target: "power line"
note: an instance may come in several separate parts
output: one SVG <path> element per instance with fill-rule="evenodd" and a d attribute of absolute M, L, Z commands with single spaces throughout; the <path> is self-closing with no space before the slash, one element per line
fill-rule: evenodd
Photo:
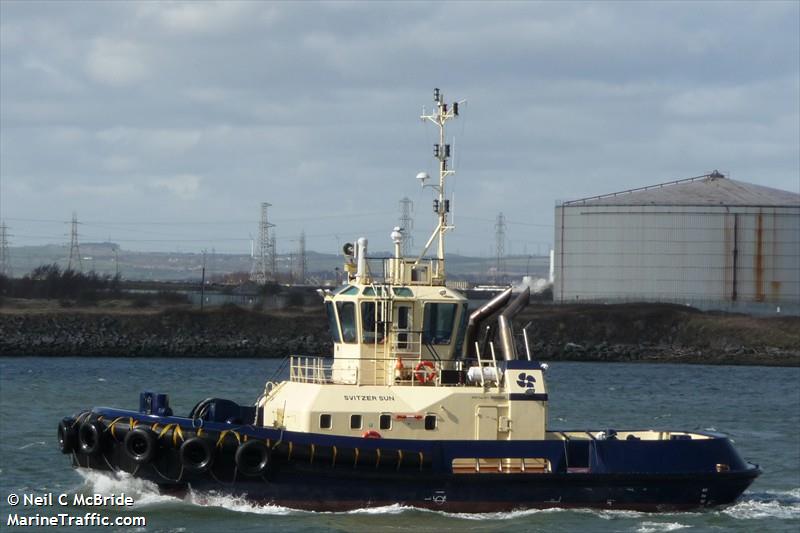
<path fill-rule="evenodd" d="M 4 221 L 0 223 L 0 275 L 11 277 L 12 275 L 10 254 L 9 252 L 8 239 L 9 235 Z"/>
<path fill-rule="evenodd" d="M 261 216 L 259 224 L 259 233 L 258 248 L 255 252 L 250 277 L 251 281 L 262 285 L 275 278 L 275 272 L 271 265 L 274 263 L 274 251 L 272 239 L 270 237 L 270 229 L 275 226 L 269 222 L 268 215 L 268 209 L 272 205 L 264 201 L 261 205 Z"/>
<path fill-rule="evenodd" d="M 305 231 L 303 230 L 300 235 L 299 242 L 299 250 L 298 273 L 298 282 L 303 285 L 306 281 L 307 265 L 306 246 L 306 242 Z"/>
<path fill-rule="evenodd" d="M 413 210 L 413 201 L 406 196 L 399 201 L 400 211 L 399 223 L 403 234 L 402 249 L 402 254 L 404 257 L 410 255 L 410 252 L 413 246 L 413 237 L 414 221 L 410 214 Z"/>
<path fill-rule="evenodd" d="M 505 275 L 505 231 L 506 225 L 505 218 L 502 212 L 498 214 L 495 225 L 496 255 L 496 260 L 495 283 L 502 282 Z"/>
<path fill-rule="evenodd" d="M 70 246 L 68 262 L 68 270 L 73 270 L 73 265 L 76 261 L 78 265 L 78 272 L 83 270 L 82 260 L 79 248 L 78 237 L 78 221 L 76 212 L 73 212 L 71 224 L 70 242 Z"/>

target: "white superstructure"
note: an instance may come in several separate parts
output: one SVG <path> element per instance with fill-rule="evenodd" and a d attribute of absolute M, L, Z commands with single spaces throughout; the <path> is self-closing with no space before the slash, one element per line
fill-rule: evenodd
<path fill-rule="evenodd" d="M 368 241 L 363 238 L 345 246 L 347 285 L 323 297 L 333 341 L 333 357 L 291 357 L 289 381 L 268 384 L 257 404 L 257 424 L 304 432 L 414 439 L 536 440 L 545 438 L 547 394 L 542 369 L 529 363 L 519 366 L 510 318 L 504 312 L 499 321 L 500 348 L 486 338 L 481 348 L 479 322 L 500 311 L 510 297 L 510 291 L 470 316 L 465 296 L 445 285 L 445 234 L 454 228 L 447 220 L 451 202 L 446 199 L 446 179 L 455 172 L 447 167 L 452 152 L 445 136 L 445 122 L 458 116 L 458 103 L 448 106 L 438 88 L 434 92 L 435 110 L 420 117 L 439 128 L 439 141 L 434 147 L 434 156 L 439 162 L 438 182 L 429 185 L 429 175 L 421 173 L 417 176 L 423 187 L 432 187 L 437 195 L 433 203 L 437 224 L 419 257 L 408 258 L 401 255 L 403 228 L 394 228 L 390 235 L 394 245 L 394 257 L 377 260 L 368 257 Z M 525 291 L 510 307 L 518 310 L 529 295 Z M 436 258 L 424 257 L 436 241 Z"/>

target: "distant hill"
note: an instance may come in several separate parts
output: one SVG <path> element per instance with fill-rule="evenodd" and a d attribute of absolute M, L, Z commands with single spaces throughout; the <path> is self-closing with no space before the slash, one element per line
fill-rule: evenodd
<path fill-rule="evenodd" d="M 113 242 L 80 243 L 81 256 L 80 265 L 75 264 L 72 268 L 111 274 L 120 273 L 123 279 L 168 281 L 199 280 L 202 274 L 203 254 L 184 252 L 142 252 L 125 250 Z M 20 277 L 43 264 L 57 264 L 63 268 L 67 267 L 68 248 L 60 245 L 10 247 L 11 266 L 14 277 Z M 453 254 L 447 256 L 447 266 L 448 276 L 453 279 L 461 279 L 477 283 L 490 283 L 495 281 L 495 258 L 462 256 Z M 505 275 L 500 277 L 509 282 L 519 280 L 525 274 L 546 278 L 549 270 L 549 258 L 541 256 L 510 256 L 505 258 Z M 336 280 L 337 268 L 341 271 L 344 257 L 338 255 L 306 251 L 307 276 L 311 282 Z M 252 264 L 252 258 L 246 254 L 209 254 L 205 258 L 207 279 L 237 272 L 249 272 Z M 280 254 L 276 260 L 278 274 L 288 279 L 289 273 L 297 270 L 297 254 Z M 389 251 L 371 252 L 370 257 L 390 257 Z"/>

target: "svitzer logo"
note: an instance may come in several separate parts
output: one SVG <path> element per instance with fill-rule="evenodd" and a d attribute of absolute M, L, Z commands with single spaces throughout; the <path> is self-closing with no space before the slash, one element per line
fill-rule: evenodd
<path fill-rule="evenodd" d="M 516 382 L 519 387 L 524 388 L 529 388 L 531 389 L 535 387 L 536 380 L 534 376 L 527 374 L 523 372 L 519 374 Z"/>

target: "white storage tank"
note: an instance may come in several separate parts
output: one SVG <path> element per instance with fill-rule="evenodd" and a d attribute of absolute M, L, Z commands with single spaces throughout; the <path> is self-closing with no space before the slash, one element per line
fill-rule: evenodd
<path fill-rule="evenodd" d="M 561 303 L 592 301 L 599 302 L 652 301 L 687 304 L 704 309 L 738 310 L 743 312 L 800 314 L 800 194 L 732 180 L 715 171 L 708 175 L 600 196 L 560 203 L 555 209 L 554 300 Z"/>

